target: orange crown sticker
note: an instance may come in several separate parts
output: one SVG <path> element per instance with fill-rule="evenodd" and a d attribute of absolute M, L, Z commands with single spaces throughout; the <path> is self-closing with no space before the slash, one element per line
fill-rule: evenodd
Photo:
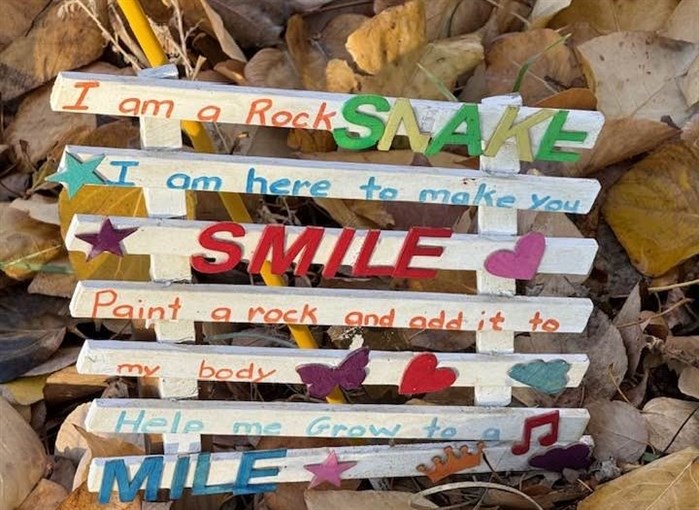
<path fill-rule="evenodd" d="M 443 448 L 446 456 L 446 461 L 440 456 L 435 456 L 432 460 L 434 467 L 429 469 L 422 463 L 415 468 L 429 478 L 432 482 L 436 482 L 454 473 L 480 465 L 482 458 L 485 445 L 483 442 L 477 442 L 477 452 L 471 453 L 468 446 L 462 446 L 459 450 L 459 454 L 456 454 L 451 446 Z"/>

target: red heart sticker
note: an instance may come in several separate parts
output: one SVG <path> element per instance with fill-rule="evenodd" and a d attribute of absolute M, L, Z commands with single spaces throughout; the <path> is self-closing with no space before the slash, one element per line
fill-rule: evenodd
<path fill-rule="evenodd" d="M 401 382 L 399 386 L 399 393 L 403 395 L 409 395 L 436 392 L 450 387 L 455 381 L 457 376 L 456 371 L 450 368 L 437 368 L 438 362 L 437 357 L 431 353 L 423 353 L 414 357 L 407 366 L 403 374 Z"/>

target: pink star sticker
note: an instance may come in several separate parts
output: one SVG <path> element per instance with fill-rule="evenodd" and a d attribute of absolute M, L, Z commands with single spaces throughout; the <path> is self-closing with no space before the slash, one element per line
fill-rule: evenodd
<path fill-rule="evenodd" d="M 357 461 L 339 462 L 336 454 L 333 450 L 322 464 L 318 464 L 304 465 L 304 468 L 314 474 L 308 488 L 313 488 L 321 484 L 326 481 L 337 487 L 341 486 L 341 473 L 350 469 L 356 465 Z"/>
<path fill-rule="evenodd" d="M 108 252 L 121 257 L 124 255 L 121 245 L 121 241 L 138 230 L 138 228 L 115 229 L 110 219 L 106 219 L 102 224 L 98 233 L 80 234 L 76 235 L 77 238 L 91 244 L 92 248 L 87 257 L 88 261 L 94 258 L 98 255 L 104 252 Z"/>

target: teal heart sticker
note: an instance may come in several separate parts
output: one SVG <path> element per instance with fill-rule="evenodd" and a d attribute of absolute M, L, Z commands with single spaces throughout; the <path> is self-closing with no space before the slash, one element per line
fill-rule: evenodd
<path fill-rule="evenodd" d="M 567 375 L 571 365 L 562 359 L 549 361 L 537 360 L 527 363 L 519 363 L 515 365 L 509 370 L 508 375 L 513 379 L 529 386 L 535 389 L 548 394 L 555 394 L 560 392 L 566 387 L 568 380 Z"/>

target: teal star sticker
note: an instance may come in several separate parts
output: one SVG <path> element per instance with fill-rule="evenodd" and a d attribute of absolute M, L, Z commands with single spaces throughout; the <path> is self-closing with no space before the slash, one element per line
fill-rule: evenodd
<path fill-rule="evenodd" d="M 64 165 L 58 172 L 49 176 L 46 180 L 52 182 L 58 182 L 63 184 L 68 194 L 68 198 L 73 198 L 84 185 L 100 185 L 105 183 L 105 179 L 95 170 L 106 156 L 102 155 L 83 162 L 69 152 L 65 152 Z"/>

